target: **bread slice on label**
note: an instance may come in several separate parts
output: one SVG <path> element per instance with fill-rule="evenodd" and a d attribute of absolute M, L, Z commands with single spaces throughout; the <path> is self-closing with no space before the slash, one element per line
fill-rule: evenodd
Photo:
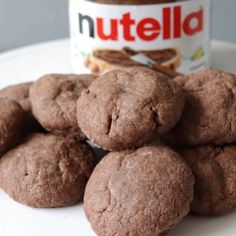
<path fill-rule="evenodd" d="M 97 48 L 93 50 L 91 57 L 91 63 L 96 65 L 99 70 L 99 74 L 109 70 L 116 69 L 124 67 L 137 66 L 138 66 L 142 65 L 137 62 L 132 60 L 128 54 L 122 50 L 105 48 Z M 165 48 L 167 49 L 149 50 L 141 50 L 136 52 L 139 53 L 143 54 L 154 61 L 158 64 L 164 66 L 173 70 L 176 70 L 181 64 L 181 57 L 179 49 L 175 48 Z"/>

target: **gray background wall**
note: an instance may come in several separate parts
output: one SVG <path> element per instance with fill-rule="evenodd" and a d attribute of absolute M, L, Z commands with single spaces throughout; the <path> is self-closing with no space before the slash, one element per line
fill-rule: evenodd
<path fill-rule="evenodd" d="M 55 39 L 69 37 L 68 20 L 67 0 L 0 0 L 0 52 L 22 46 L 34 43 Z M 213 38 L 234 42 L 236 43 L 236 0 L 212 0 L 213 4 Z"/>

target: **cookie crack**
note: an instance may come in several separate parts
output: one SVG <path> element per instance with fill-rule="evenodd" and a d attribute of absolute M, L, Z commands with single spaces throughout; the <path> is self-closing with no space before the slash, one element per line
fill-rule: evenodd
<path fill-rule="evenodd" d="M 108 122 L 106 135 L 109 135 L 112 127 L 112 121 L 113 123 L 112 116 L 113 115 L 109 115 L 108 118 Z"/>
<path fill-rule="evenodd" d="M 228 112 L 226 112 L 226 121 L 228 121 L 228 125 L 226 134 L 227 133 L 230 133 L 228 134 L 232 135 L 232 129 L 233 123 L 232 125 L 233 120 L 232 117 L 231 112 L 229 112 L 233 106 L 234 102 L 235 95 L 232 88 L 228 86 L 228 85 L 225 81 L 224 83 L 225 87 L 229 93 L 229 97 L 228 106 Z"/>
<path fill-rule="evenodd" d="M 159 129 L 162 125 L 160 121 L 159 115 L 157 111 L 152 107 L 150 109 L 152 113 L 152 118 L 154 122 L 155 126 L 155 127 L 154 131 Z"/>
<path fill-rule="evenodd" d="M 158 111 L 158 109 L 156 109 L 158 103 L 158 99 L 159 98 L 155 97 L 143 104 L 142 109 L 141 107 L 142 111 L 145 107 L 148 107 L 149 108 L 151 112 L 152 118 L 153 121 L 155 126 L 154 131 L 154 132 L 159 129 L 162 125 L 162 123 L 160 121 L 160 117 Z"/>
<path fill-rule="evenodd" d="M 198 88 L 194 88 L 196 89 L 191 88 L 193 89 L 187 89 L 183 91 L 186 93 L 199 93 L 206 90 L 205 89 L 203 86 L 203 88 L 201 87 Z"/>
<path fill-rule="evenodd" d="M 102 192 L 105 193 L 106 191 L 109 195 L 108 204 L 102 209 L 94 212 L 100 213 L 101 214 L 99 218 L 99 222 L 101 219 L 102 217 L 103 219 L 103 214 L 106 212 L 108 212 L 108 209 L 111 205 L 111 198 L 112 194 L 111 193 L 111 189 L 110 191 L 108 184 L 109 186 L 109 180 L 105 188 Z M 115 207 L 114 205 L 113 210 Z"/>
<path fill-rule="evenodd" d="M 117 100 L 115 105 L 112 110 L 111 114 L 108 115 L 108 120 L 107 124 L 108 122 L 107 128 L 106 135 L 110 135 L 110 133 L 112 129 L 113 123 L 117 121 L 119 119 L 120 115 L 120 110 L 117 109 L 118 100 Z"/>
<path fill-rule="evenodd" d="M 59 102 L 58 101 L 60 96 L 63 92 L 62 88 L 59 88 L 57 92 L 53 97 L 53 100 L 55 100 L 55 103 L 58 109 L 59 109 L 60 117 L 61 118 L 63 119 L 63 123 L 66 122 L 64 123 L 68 123 L 69 119 L 67 119 L 66 115 L 63 108 Z"/>
<path fill-rule="evenodd" d="M 226 181 L 225 172 L 223 168 L 217 159 L 216 158 L 215 162 L 217 166 L 219 171 L 220 171 L 222 177 L 221 182 L 222 183 L 220 183 L 223 190 L 222 197 L 218 197 L 220 198 L 217 200 L 225 201 L 227 199 L 228 191 L 227 184 L 226 184 L 227 182 Z M 210 210 L 214 211 L 214 207 L 216 206 L 210 206 L 213 208 Z"/>

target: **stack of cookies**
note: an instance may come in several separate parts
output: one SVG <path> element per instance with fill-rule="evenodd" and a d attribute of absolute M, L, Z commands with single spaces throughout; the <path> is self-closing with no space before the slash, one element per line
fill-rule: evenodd
<path fill-rule="evenodd" d="M 173 144 L 178 146 L 179 153 L 182 155 L 192 169 L 196 181 L 195 188 L 195 195 L 191 207 L 192 212 L 202 215 L 224 215 L 230 212 L 236 205 L 236 106 L 236 76 L 231 74 L 216 70 L 205 70 L 197 73 L 175 78 L 175 80 L 182 88 L 184 92 L 186 100 L 186 106 L 180 121 L 177 125 L 166 137 Z"/>
<path fill-rule="evenodd" d="M 45 76 L 34 83 L 21 84 L 8 87 L 0 91 L 0 150 L 1 154 L 0 165 L 0 186 L 15 200 L 28 206 L 48 208 L 69 206 L 77 203 L 83 199 L 85 186 L 97 162 L 93 150 L 89 145 L 85 143 L 85 137 L 78 127 L 76 119 L 76 102 L 81 92 L 87 88 L 94 78 L 92 75 L 60 75 L 54 74 Z"/>
<path fill-rule="evenodd" d="M 34 207 L 61 207 L 75 204 L 84 198 L 84 209 L 94 231 L 100 236 L 120 235 L 149 236 L 157 235 L 164 236 L 168 235 L 174 226 L 182 220 L 189 212 L 205 215 L 221 215 L 230 212 L 236 204 L 236 146 L 232 143 L 236 142 L 236 96 L 236 76 L 215 70 L 208 70 L 172 79 L 165 75 L 144 67 L 132 67 L 110 71 L 96 78 L 90 75 L 46 75 L 32 84 L 17 85 L 0 91 L 0 128 L 0 151 L 2 155 L 0 162 L 0 186 L 16 201 Z M 88 141 L 109 152 L 96 166 L 97 159 L 88 144 Z"/>
<path fill-rule="evenodd" d="M 82 94 L 77 103 L 77 117 L 78 123 L 84 133 L 96 144 L 111 151 L 96 167 L 87 185 L 85 195 L 85 212 L 95 232 L 99 235 L 144 235 L 149 236 L 166 234 L 188 213 L 190 208 L 192 213 L 203 215 L 221 215 L 229 213 L 236 206 L 236 146 L 232 143 L 236 142 L 236 76 L 231 74 L 215 70 L 207 70 L 184 76 L 180 76 L 172 80 L 161 74 L 145 68 L 134 67 L 129 69 L 112 71 L 96 79 L 86 91 Z M 159 138 L 164 140 L 168 147 L 161 142 L 154 141 Z"/>
<path fill-rule="evenodd" d="M 191 170 L 181 156 L 166 146 L 159 144 L 155 141 L 172 129 L 178 122 L 184 109 L 185 102 L 184 95 L 180 87 L 167 76 L 152 70 L 141 67 L 132 67 L 124 70 L 114 70 L 98 77 L 80 97 L 77 103 L 77 118 L 80 128 L 93 143 L 111 152 L 102 159 L 95 169 L 87 185 L 84 200 L 84 209 L 94 231 L 100 236 L 111 235 L 144 235 L 149 236 L 167 234 L 182 218 L 188 214 L 193 197 L 193 188 L 194 180 Z M 157 143 L 148 146 L 152 141 Z"/>

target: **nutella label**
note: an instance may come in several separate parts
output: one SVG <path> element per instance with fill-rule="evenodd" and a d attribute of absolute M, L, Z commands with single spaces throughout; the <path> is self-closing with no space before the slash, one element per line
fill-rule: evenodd
<path fill-rule="evenodd" d="M 156 63 L 180 72 L 185 73 L 201 69 L 208 66 L 210 55 L 209 56 L 210 44 L 210 0 L 198 0 L 182 1 L 175 3 L 160 4 L 140 5 L 125 5 L 105 4 L 83 0 L 70 0 L 70 21 L 72 62 L 75 72 L 91 72 L 98 74 L 111 69 L 129 66 L 152 63 Z"/>

